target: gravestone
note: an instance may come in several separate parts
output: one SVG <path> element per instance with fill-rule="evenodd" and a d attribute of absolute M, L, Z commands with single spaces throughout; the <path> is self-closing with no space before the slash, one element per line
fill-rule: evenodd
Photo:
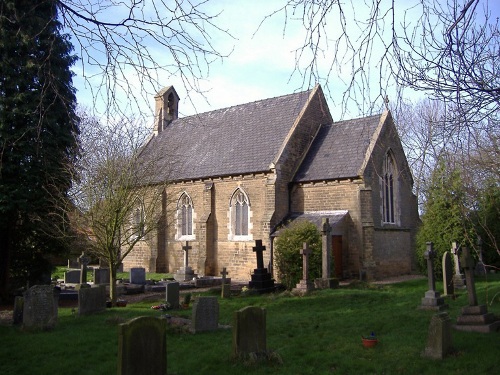
<path fill-rule="evenodd" d="M 142 285 L 146 283 L 146 273 L 145 268 L 141 267 L 130 268 L 130 279 L 129 279 L 131 284 L 140 284 Z"/>
<path fill-rule="evenodd" d="M 93 277 L 94 283 L 95 285 L 104 284 L 109 284 L 110 282 L 110 270 L 107 268 L 95 268 L 93 271 Z"/>
<path fill-rule="evenodd" d="M 87 267 L 90 261 L 90 259 L 83 251 L 78 260 L 81 267 L 80 271 L 80 284 L 83 285 L 87 284 Z"/>
<path fill-rule="evenodd" d="M 24 298 L 23 319 L 23 328 L 30 330 L 46 330 L 54 328 L 57 324 L 58 310 L 58 301 L 59 293 L 55 292 L 54 287 L 50 285 L 35 285 L 22 294 Z"/>
<path fill-rule="evenodd" d="M 71 258 L 69 259 L 68 260 L 67 267 L 68 269 L 72 269 L 79 268 L 80 266 L 78 260 L 78 258 Z"/>
<path fill-rule="evenodd" d="M 264 266 L 263 255 L 263 251 L 265 251 L 266 247 L 262 245 L 262 240 L 256 240 L 253 250 L 256 254 L 257 262 L 257 267 L 251 276 L 251 280 L 249 283 L 249 288 L 255 290 L 260 293 L 273 292 L 275 289 L 274 280 L 272 276 Z"/>
<path fill-rule="evenodd" d="M 184 252 L 184 256 L 183 265 L 175 274 L 174 272 L 174 279 L 181 282 L 184 281 L 188 281 L 192 280 L 197 276 L 189 265 L 189 256 L 188 252 L 192 249 L 192 246 L 190 246 L 188 241 L 186 241 L 185 245 L 181 247 Z"/>
<path fill-rule="evenodd" d="M 23 320 L 24 300 L 25 299 L 21 296 L 16 296 L 14 301 L 13 316 L 13 323 L 14 325 L 18 325 L 22 324 Z"/>
<path fill-rule="evenodd" d="M 322 277 L 314 280 L 314 287 L 320 289 L 337 288 L 339 284 L 339 280 L 331 275 L 332 263 L 332 240 L 331 236 L 332 228 L 329 222 L 329 218 L 322 218 L 322 231 L 321 229 L 322 236 Z"/>
<path fill-rule="evenodd" d="M 166 339 L 166 319 L 151 317 L 139 317 L 119 325 L 118 371 L 118 375 L 165 375 L 167 370 Z"/>
<path fill-rule="evenodd" d="M 266 309 L 253 306 L 248 306 L 234 313 L 232 333 L 233 335 L 233 355 L 237 357 L 249 355 L 251 353 L 264 353 L 267 351 L 266 332 Z"/>
<path fill-rule="evenodd" d="M 467 247 L 462 247 L 461 264 L 465 272 L 468 300 L 469 305 L 462 308 L 461 313 L 457 318 L 457 324 L 453 327 L 458 330 L 487 333 L 496 331 L 500 329 L 500 320 L 496 320 L 495 315 L 487 312 L 487 305 L 478 305 L 477 294 L 476 294 L 474 277 L 475 263 L 470 251 Z"/>
<path fill-rule="evenodd" d="M 64 273 L 64 284 L 73 283 L 75 284 L 80 283 L 80 279 L 81 271 L 79 270 L 69 270 Z"/>
<path fill-rule="evenodd" d="M 303 273 L 302 278 L 293 290 L 294 293 L 299 294 L 304 294 L 310 291 L 314 290 L 314 283 L 310 281 L 309 276 L 309 257 L 312 253 L 312 250 L 308 248 L 307 242 L 303 242 L 303 247 L 300 251 L 303 261 L 303 268 L 302 266 Z"/>
<path fill-rule="evenodd" d="M 196 298 L 193 304 L 192 310 L 191 331 L 194 333 L 205 332 L 210 331 L 214 331 L 218 329 L 219 310 L 219 304 L 216 296 L 201 296 Z"/>
<path fill-rule="evenodd" d="M 172 309 L 178 309 L 179 307 L 179 300 L 180 296 L 179 289 L 179 282 L 171 281 L 173 282 L 167 282 L 166 285 L 166 302 L 168 306 Z"/>
<path fill-rule="evenodd" d="M 451 325 L 451 320 L 447 312 L 441 312 L 433 316 L 430 323 L 428 333 L 427 345 L 424 351 L 423 356 L 435 359 L 444 359 L 452 350 Z"/>
<path fill-rule="evenodd" d="M 78 315 L 81 316 L 88 315 L 106 310 L 106 301 L 107 297 L 105 285 L 100 285 L 95 287 L 87 288 L 83 288 L 79 289 L 78 294 Z"/>
<path fill-rule="evenodd" d="M 456 242 L 453 242 L 452 245 L 451 253 L 453 254 L 455 270 L 455 273 L 453 277 L 454 288 L 457 289 L 465 289 L 465 278 L 464 274 L 461 273 L 460 261 L 461 249 L 457 246 Z"/>
<path fill-rule="evenodd" d="M 229 280 L 225 277 L 229 274 L 228 273 L 225 266 L 221 272 L 220 272 L 222 276 L 222 281 L 221 298 L 229 298 L 231 295 L 231 289 L 230 278 Z"/>
<path fill-rule="evenodd" d="M 428 277 L 428 282 L 429 290 L 425 294 L 421 301 L 420 309 L 429 310 L 441 311 L 449 307 L 444 303 L 444 299 L 440 295 L 435 289 L 435 280 L 433 266 L 433 259 L 435 258 L 436 254 L 433 248 L 433 243 L 428 241 L 427 245 L 427 249 L 423 256 L 427 259 Z"/>
<path fill-rule="evenodd" d="M 453 274 L 453 267 L 450 252 L 446 251 L 443 255 L 442 262 L 443 284 L 444 291 L 442 296 L 454 295 Z"/>

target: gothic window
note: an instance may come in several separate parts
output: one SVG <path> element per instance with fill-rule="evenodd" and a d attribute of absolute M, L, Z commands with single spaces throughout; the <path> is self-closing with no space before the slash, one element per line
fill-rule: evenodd
<path fill-rule="evenodd" d="M 193 226 L 193 204 L 191 199 L 187 193 L 183 193 L 178 201 L 177 208 L 177 238 L 182 240 L 187 239 L 191 239 L 194 237 Z"/>
<path fill-rule="evenodd" d="M 230 203 L 230 208 L 231 226 L 230 231 L 232 235 L 232 240 L 244 240 L 249 239 L 250 215 L 250 207 L 248 198 L 244 191 L 238 188 L 233 194 Z"/>
<path fill-rule="evenodd" d="M 131 228 L 134 234 L 134 236 L 144 236 L 145 222 L 144 207 L 140 200 L 137 200 L 135 206 L 135 207 L 132 212 L 131 223 L 132 228 Z"/>
<path fill-rule="evenodd" d="M 388 223 L 396 223 L 397 203 L 397 192 L 398 188 L 397 183 L 397 171 L 395 162 L 392 153 L 389 151 L 386 155 L 384 162 L 382 181 L 383 218 L 383 222 Z"/>

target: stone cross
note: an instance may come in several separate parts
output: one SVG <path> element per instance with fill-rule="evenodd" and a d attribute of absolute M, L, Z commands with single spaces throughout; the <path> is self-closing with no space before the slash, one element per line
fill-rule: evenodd
<path fill-rule="evenodd" d="M 193 248 L 190 246 L 188 241 L 186 241 L 186 245 L 181 248 L 184 250 L 184 269 L 188 269 L 188 251 Z"/>
<path fill-rule="evenodd" d="M 469 306 L 476 306 L 478 305 L 474 282 L 474 270 L 475 264 L 474 260 L 471 255 L 468 247 L 462 247 L 461 263 L 465 271 L 467 291 L 468 297 Z"/>
<path fill-rule="evenodd" d="M 257 269 L 264 269 L 263 252 L 264 251 L 266 250 L 266 247 L 262 245 L 262 240 L 256 240 L 255 242 L 256 246 L 254 248 L 253 246 L 253 251 L 256 252 L 257 262 Z"/>
<path fill-rule="evenodd" d="M 80 278 L 80 284 L 86 284 L 87 282 L 87 265 L 88 265 L 90 261 L 89 256 L 88 258 L 82 250 L 82 253 L 78 259 L 78 261 L 81 267 Z"/>
<path fill-rule="evenodd" d="M 226 284 L 226 277 L 228 274 L 227 270 L 226 272 L 226 268 L 225 266 L 221 272 L 220 272 L 222 276 L 222 283 L 223 285 Z"/>
<path fill-rule="evenodd" d="M 435 258 L 436 254 L 436 253 L 433 249 L 433 243 L 431 242 L 427 242 L 427 249 L 425 253 L 424 252 L 424 256 L 427 261 L 428 276 L 428 280 L 429 290 L 431 291 L 435 291 L 435 282 L 433 266 L 433 259 Z"/>
<path fill-rule="evenodd" d="M 329 279 L 331 276 L 331 250 L 332 246 L 331 241 L 331 232 L 332 228 L 329 223 L 329 218 L 323 218 L 322 221 L 322 231 L 321 229 L 322 235 L 322 279 Z"/>
<path fill-rule="evenodd" d="M 300 250 L 300 253 L 303 257 L 303 280 L 309 281 L 309 256 L 312 252 L 312 250 L 308 248 L 308 246 L 307 242 L 303 242 L 303 249 Z"/>

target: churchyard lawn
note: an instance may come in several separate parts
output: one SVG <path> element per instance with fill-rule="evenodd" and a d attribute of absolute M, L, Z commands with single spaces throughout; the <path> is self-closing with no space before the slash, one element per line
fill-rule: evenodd
<path fill-rule="evenodd" d="M 219 324 L 230 325 L 235 311 L 248 306 L 264 307 L 267 311 L 267 360 L 236 360 L 232 358 L 232 329 L 221 329 L 216 332 L 193 334 L 184 332 L 178 327 L 167 327 L 167 374 L 372 374 L 485 374 L 499 372 L 500 332 L 487 334 L 452 331 L 452 341 L 454 352 L 443 360 L 433 360 L 420 356 L 426 346 L 429 324 L 434 312 L 417 309 L 427 288 L 427 280 L 422 279 L 387 285 L 376 285 L 357 283 L 339 289 L 318 291 L 303 297 L 295 297 L 288 294 L 250 295 L 219 299 L 220 309 Z M 160 316 L 166 312 L 150 308 L 163 300 L 149 300 L 119 308 L 108 309 L 102 313 L 79 318 L 71 308 L 60 308 L 58 322 L 55 330 L 44 332 L 24 332 L 13 326 L 0 325 L 0 374 L 75 374 L 117 374 L 118 324 L 139 316 Z M 500 317 L 500 273 L 477 279 L 476 286 L 479 302 L 488 306 L 489 311 Z M 454 323 L 463 306 L 467 305 L 467 294 L 462 290 L 456 299 L 446 297 L 450 317 Z M 363 348 L 360 336 L 368 336 L 373 331 L 379 340 L 378 345 L 372 348 Z M 172 315 L 191 318 L 191 308 L 168 312 Z M 221 295 L 214 292 L 192 293 L 194 300 L 199 295 Z M 436 290 L 442 290 L 442 283 L 436 282 Z"/>

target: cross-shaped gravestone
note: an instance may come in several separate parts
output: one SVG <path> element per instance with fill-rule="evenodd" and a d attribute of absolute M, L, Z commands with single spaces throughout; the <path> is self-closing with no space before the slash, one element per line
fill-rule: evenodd
<path fill-rule="evenodd" d="M 226 277 L 228 274 L 227 270 L 226 272 L 226 268 L 225 266 L 221 272 L 220 272 L 222 276 L 222 285 L 225 285 L 226 283 Z"/>
<path fill-rule="evenodd" d="M 308 246 L 307 242 L 303 242 L 303 248 L 300 252 L 303 257 L 303 280 L 308 281 L 309 279 L 309 256 L 312 252 L 312 250 L 308 248 Z"/>
<path fill-rule="evenodd" d="M 436 253 L 433 249 L 433 243 L 431 242 L 427 242 L 427 249 L 425 253 L 424 252 L 424 256 L 427 261 L 428 276 L 428 280 L 429 290 L 431 291 L 435 291 L 435 283 L 433 265 L 433 259 L 435 258 L 436 254 Z"/>
<path fill-rule="evenodd" d="M 87 282 L 87 265 L 88 265 L 90 261 L 89 257 L 86 256 L 84 252 L 83 251 L 81 255 L 78 259 L 78 261 L 81 267 L 80 278 L 80 284 L 86 284 Z"/>
<path fill-rule="evenodd" d="M 461 263 L 463 268 L 464 268 L 465 272 L 468 300 L 470 306 L 477 306 L 477 297 L 475 289 L 474 280 L 474 268 L 475 264 L 474 260 L 471 255 L 468 247 L 462 247 Z"/>
<path fill-rule="evenodd" d="M 186 241 L 186 245 L 181 248 L 184 250 L 184 269 L 188 270 L 188 251 L 193 248 L 190 246 L 188 241 Z"/>
<path fill-rule="evenodd" d="M 264 269 L 263 252 L 264 251 L 266 250 L 266 247 L 262 245 L 262 240 L 256 240 L 255 243 L 256 246 L 253 247 L 253 251 L 256 253 L 257 261 L 257 269 Z"/>
<path fill-rule="evenodd" d="M 329 279 L 331 276 L 331 232 L 332 228 L 329 222 L 329 218 L 323 218 L 322 221 L 322 279 Z"/>

